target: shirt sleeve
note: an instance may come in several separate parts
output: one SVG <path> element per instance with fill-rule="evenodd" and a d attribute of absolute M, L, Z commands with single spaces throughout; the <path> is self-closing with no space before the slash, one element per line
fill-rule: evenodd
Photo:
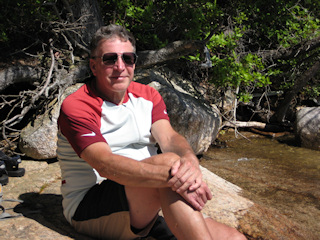
<path fill-rule="evenodd" d="M 154 89 L 153 90 L 153 101 L 152 99 L 154 106 L 153 105 L 152 116 L 152 124 L 157 121 L 161 119 L 165 119 L 169 121 L 170 120 L 168 115 L 166 106 L 164 101 L 162 97 L 159 92 Z"/>
<path fill-rule="evenodd" d="M 67 99 L 63 103 L 61 107 L 60 115 L 58 120 L 58 124 L 61 132 L 67 139 L 79 157 L 81 152 L 88 146 L 96 142 L 107 142 L 102 135 L 100 129 L 101 108 L 97 107 L 100 105 L 95 106 L 95 104 L 91 101 L 89 106 L 83 99 Z"/>

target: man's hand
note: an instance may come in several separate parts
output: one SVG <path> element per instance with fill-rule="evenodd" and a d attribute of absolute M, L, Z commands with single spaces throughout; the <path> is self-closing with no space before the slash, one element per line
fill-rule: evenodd
<path fill-rule="evenodd" d="M 201 186 L 202 178 L 202 174 L 200 170 L 199 165 L 198 159 L 195 155 L 192 148 L 184 137 L 175 131 L 168 120 L 162 119 L 152 124 L 151 131 L 152 135 L 158 143 L 163 153 L 171 152 L 176 154 L 181 157 L 179 161 L 172 165 L 171 170 L 171 178 L 168 182 L 168 186 L 178 193 L 184 192 L 188 190 L 193 191 Z"/>
<path fill-rule="evenodd" d="M 180 194 L 193 208 L 199 211 L 201 211 L 205 205 L 207 201 L 212 199 L 212 194 L 210 190 L 205 182 L 202 182 L 200 187 L 193 191 L 188 190 Z"/>
<path fill-rule="evenodd" d="M 174 192 L 175 191 L 180 194 L 188 190 L 190 191 L 194 191 L 201 186 L 202 180 L 202 175 L 196 156 L 192 155 L 191 156 L 182 158 L 181 159 L 180 161 L 175 162 L 171 169 L 171 174 L 172 178 L 170 179 L 168 183 Z"/>

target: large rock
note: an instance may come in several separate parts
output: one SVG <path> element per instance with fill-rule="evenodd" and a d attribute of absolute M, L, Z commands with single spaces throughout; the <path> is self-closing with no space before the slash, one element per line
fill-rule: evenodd
<path fill-rule="evenodd" d="M 203 179 L 207 184 L 211 191 L 213 195 L 212 200 L 208 202 L 203 211 L 207 215 L 212 217 L 216 220 L 223 223 L 236 228 L 239 228 L 240 224 L 240 220 L 248 211 L 254 204 L 253 202 L 241 196 L 242 189 L 239 187 L 225 180 L 201 166 L 201 170 L 203 175 Z"/>
<path fill-rule="evenodd" d="M 53 101 L 52 104 L 51 109 L 46 111 L 44 115 L 40 115 L 33 121 L 28 123 L 28 124 L 21 132 L 19 142 L 19 147 L 21 152 L 34 159 L 50 159 L 56 157 L 57 139 L 57 118 L 59 111 L 56 104 Z"/>
<path fill-rule="evenodd" d="M 20 136 L 19 145 L 21 152 L 34 159 L 51 159 L 56 157 L 57 141 L 57 133 L 58 129 L 57 124 L 57 120 L 59 115 L 60 109 L 61 104 L 65 97 L 77 90 L 84 83 L 79 83 L 67 88 L 67 89 L 59 101 L 57 99 L 52 102 L 50 108 L 43 115 L 39 115 L 34 121 L 29 123 L 21 132 Z"/>
<path fill-rule="evenodd" d="M 185 136 L 196 154 L 201 154 L 205 152 L 216 138 L 221 124 L 221 120 L 218 109 L 214 106 L 211 106 L 206 103 L 201 94 L 197 92 L 190 82 L 180 77 L 180 76 L 169 71 L 145 70 L 138 72 L 137 71 L 135 81 L 150 85 L 160 92 L 166 104 L 171 123 L 174 129 L 182 135 Z"/>
<path fill-rule="evenodd" d="M 295 133 L 300 142 L 302 147 L 308 148 L 316 150 L 320 150 L 320 107 L 305 107 L 298 111 L 296 119 L 295 128 Z"/>
<path fill-rule="evenodd" d="M 196 154 L 201 154 L 207 150 L 216 137 L 221 124 L 221 120 L 217 110 L 213 110 L 214 108 L 205 104 L 201 97 L 186 80 L 181 79 L 177 74 L 173 76 L 169 80 L 160 74 L 160 72 L 156 72 L 149 70 L 145 70 L 137 73 L 135 80 L 145 84 L 149 84 L 158 90 L 163 97 L 167 107 L 169 117 L 174 128 L 181 134 L 185 136 L 193 148 Z M 48 159 L 56 157 L 57 139 L 57 120 L 61 103 L 65 97 L 79 88 L 83 83 L 79 83 L 67 89 L 59 102 L 57 100 L 53 103 L 51 108 L 44 115 L 38 116 L 34 122 L 30 122 L 21 132 L 19 146 L 21 151 L 31 158 L 38 159 Z"/>

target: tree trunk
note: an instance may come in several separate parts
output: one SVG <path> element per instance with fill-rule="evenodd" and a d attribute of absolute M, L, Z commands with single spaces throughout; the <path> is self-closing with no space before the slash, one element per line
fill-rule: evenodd
<path fill-rule="evenodd" d="M 76 21 L 81 28 L 78 32 L 80 34 L 74 38 L 81 44 L 82 44 L 88 48 L 92 36 L 103 24 L 102 16 L 101 16 L 99 4 L 97 0 L 84 0 L 68 1 L 64 0 L 64 4 L 67 9 L 69 7 L 72 12 L 74 21 Z M 69 6 L 70 2 L 74 2 L 74 4 Z"/>
<path fill-rule="evenodd" d="M 301 77 L 296 80 L 294 85 L 292 89 L 288 91 L 284 99 L 274 116 L 274 120 L 275 118 L 277 122 L 284 122 L 287 111 L 292 101 L 297 94 L 306 86 L 307 82 L 311 79 L 319 72 L 320 68 L 320 61 L 317 61 L 311 68 L 304 73 Z"/>

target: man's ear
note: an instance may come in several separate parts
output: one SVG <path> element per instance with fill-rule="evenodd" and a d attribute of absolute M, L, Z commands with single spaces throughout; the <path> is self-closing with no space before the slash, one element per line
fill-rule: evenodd
<path fill-rule="evenodd" d="M 90 64 L 89 62 L 90 68 L 94 76 L 96 76 L 96 61 L 94 59 L 90 59 Z"/>

